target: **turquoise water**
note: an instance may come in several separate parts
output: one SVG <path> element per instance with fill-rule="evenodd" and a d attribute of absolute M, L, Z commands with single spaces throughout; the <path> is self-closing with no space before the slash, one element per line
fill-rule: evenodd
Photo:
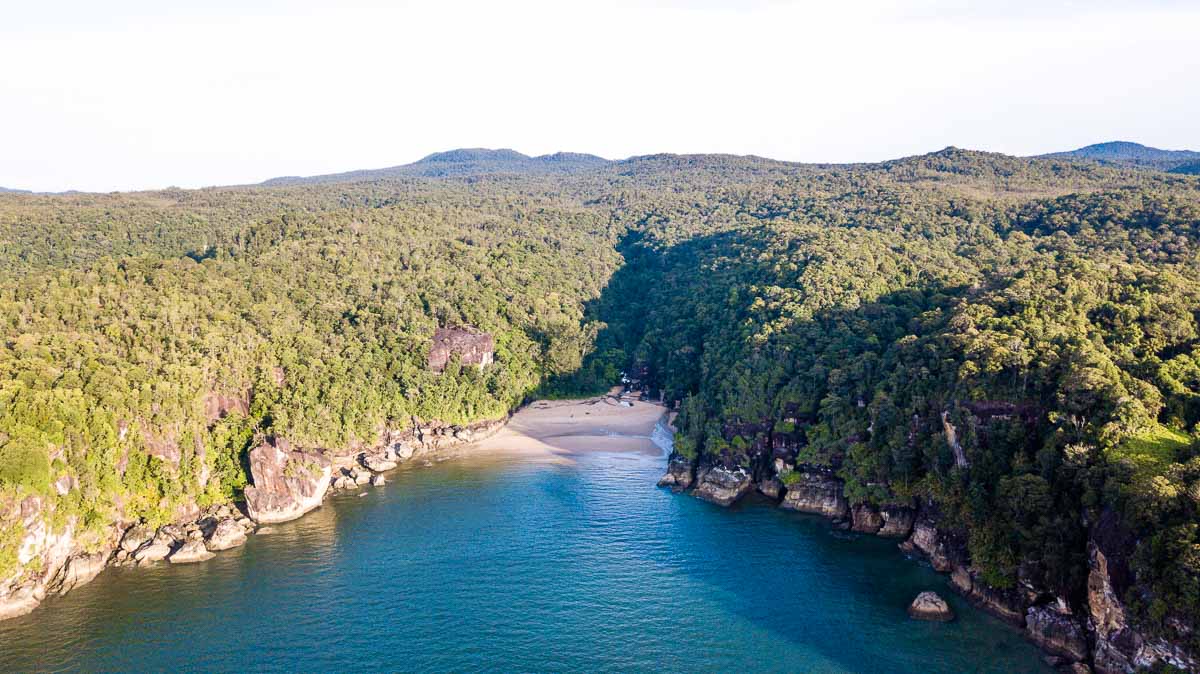
<path fill-rule="evenodd" d="M 1044 672 L 1039 653 L 1013 630 L 967 606 L 949 591 L 944 577 L 902 555 L 891 541 L 833 531 L 825 521 L 753 503 L 726 510 L 654 487 L 666 459 L 638 454 L 590 454 L 567 466 L 518 459 L 482 464 L 468 460 L 397 472 L 386 487 L 368 490 L 366 496 L 340 495 L 315 512 L 202 565 L 107 570 L 94 582 L 19 619 L 0 623 L 0 670 L 248 670 L 551 671 Z M 957 622 L 946 624 L 911 622 L 904 613 L 909 600 L 926 588 L 940 591 L 960 614 Z"/>

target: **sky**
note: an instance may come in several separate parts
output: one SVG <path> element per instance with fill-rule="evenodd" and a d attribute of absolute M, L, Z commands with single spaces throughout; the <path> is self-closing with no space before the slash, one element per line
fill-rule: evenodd
<path fill-rule="evenodd" d="M 462 147 L 512 148 L 530 154 L 577 150 L 615 159 L 657 152 L 750 154 L 807 163 L 876 161 L 938 150 L 948 145 L 1022 155 L 1064 150 L 1118 138 L 1170 149 L 1200 149 L 1200 1 L 873 0 L 810 2 L 779 0 L 405 1 L 221 0 L 176 3 L 159 0 L 5 0 L 0 15 L 0 186 L 45 191 L 73 189 L 103 191 L 250 183 L 281 175 L 309 175 L 404 164 L 436 151 Z"/>

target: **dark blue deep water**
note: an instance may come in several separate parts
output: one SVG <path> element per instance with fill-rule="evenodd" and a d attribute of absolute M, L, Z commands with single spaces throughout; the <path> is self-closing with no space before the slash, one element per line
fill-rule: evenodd
<path fill-rule="evenodd" d="M 638 454 L 589 454 L 565 466 L 517 458 L 486 463 L 466 460 L 397 472 L 385 487 L 337 497 L 317 511 L 202 565 L 107 570 L 94 582 L 64 597 L 52 599 L 28 616 L 0 624 L 0 670 L 453 671 L 1015 672 L 1044 671 L 1038 651 L 1010 628 L 970 608 L 949 591 L 945 579 L 896 550 L 895 542 L 833 531 L 825 521 L 752 503 L 726 510 L 654 487 L 666 460 Z M 960 614 L 950 625 L 909 621 L 905 606 L 920 590 L 940 591 Z"/>

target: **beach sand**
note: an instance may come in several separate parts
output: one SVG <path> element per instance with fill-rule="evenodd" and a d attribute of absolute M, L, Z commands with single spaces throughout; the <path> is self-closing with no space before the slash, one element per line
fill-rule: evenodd
<path fill-rule="evenodd" d="M 469 455 L 478 456 L 482 453 L 515 454 L 569 460 L 572 455 L 588 452 L 638 452 L 656 456 L 663 452 L 651 439 L 655 427 L 667 410 L 661 404 L 634 400 L 622 402 L 611 395 L 579 400 L 537 401 L 519 410 L 503 429 L 490 437 L 466 448 Z"/>

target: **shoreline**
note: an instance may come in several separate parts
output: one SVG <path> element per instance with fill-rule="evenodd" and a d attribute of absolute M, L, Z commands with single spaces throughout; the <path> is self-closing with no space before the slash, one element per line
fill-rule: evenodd
<path fill-rule="evenodd" d="M 70 529 L 59 536 L 58 562 L 0 599 L 0 621 L 29 615 L 49 600 L 95 580 L 108 567 L 139 567 L 162 563 L 199 563 L 245 543 L 249 535 L 270 534 L 275 526 L 303 517 L 340 492 L 355 491 L 366 497 L 363 487 L 386 485 L 387 475 L 401 468 L 407 470 L 460 459 L 523 460 L 571 463 L 574 457 L 589 452 L 636 452 L 658 456 L 670 451 L 654 442 L 656 428 L 668 415 L 663 404 L 610 394 L 588 398 L 531 401 L 505 417 L 477 422 L 462 428 L 435 423 L 417 426 L 401 434 L 388 434 L 377 448 L 321 454 L 292 450 L 284 443 L 278 446 L 265 445 L 251 452 L 251 490 L 281 489 L 292 493 L 272 494 L 260 498 L 274 503 L 291 498 L 285 509 L 255 513 L 251 503 L 256 493 L 250 490 L 245 499 L 195 510 L 195 515 L 153 529 L 142 523 L 114 526 L 111 542 L 97 553 L 75 549 Z M 297 458 L 306 471 L 294 471 Z"/>

